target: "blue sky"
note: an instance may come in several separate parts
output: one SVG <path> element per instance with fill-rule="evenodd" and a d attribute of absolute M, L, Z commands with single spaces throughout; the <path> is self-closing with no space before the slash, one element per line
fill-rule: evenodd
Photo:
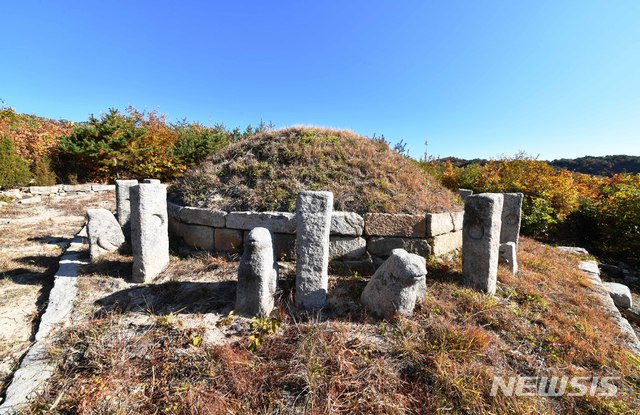
<path fill-rule="evenodd" d="M 511 155 L 522 150 L 545 159 L 591 155 L 622 154 L 640 155 L 640 1 L 313 1 L 21 1 L 0 2 L 0 98 L 20 112 L 79 121 L 113 107 L 124 108 L 128 105 L 165 113 L 170 120 L 183 118 L 208 124 L 220 122 L 230 127 L 270 120 L 277 126 L 310 124 L 352 129 L 365 135 L 383 134 L 393 142 L 403 139 L 414 157 L 423 154 L 426 138 L 430 155 L 472 158 Z"/>

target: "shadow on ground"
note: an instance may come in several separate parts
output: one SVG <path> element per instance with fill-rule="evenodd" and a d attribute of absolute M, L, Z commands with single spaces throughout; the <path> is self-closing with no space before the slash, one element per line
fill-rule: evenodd
<path fill-rule="evenodd" d="M 207 313 L 220 313 L 234 305 L 236 286 L 236 281 L 208 282 L 195 282 L 171 281 L 159 284 L 138 286 L 119 291 L 96 301 L 96 304 L 100 306 L 98 313 L 113 311 L 150 313 L 157 315 Z"/>

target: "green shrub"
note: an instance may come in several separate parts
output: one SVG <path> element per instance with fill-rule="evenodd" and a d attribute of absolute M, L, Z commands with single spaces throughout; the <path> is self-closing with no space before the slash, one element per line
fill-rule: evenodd
<path fill-rule="evenodd" d="M 173 126 L 180 136 L 170 153 L 183 165 L 188 167 L 196 164 L 203 160 L 208 156 L 219 151 L 230 143 L 230 135 L 223 126 L 218 124 L 211 128 L 205 127 L 199 124 L 190 124 L 183 121 Z"/>
<path fill-rule="evenodd" d="M 7 137 L 0 139 L 0 187 L 11 187 L 27 185 L 32 177 L 29 169 L 29 163 L 18 155 L 13 141 Z"/>
<path fill-rule="evenodd" d="M 35 161 L 33 169 L 33 174 L 34 184 L 38 186 L 51 186 L 56 184 L 56 177 L 55 173 L 51 170 L 51 162 L 49 158 L 44 156 Z"/>
<path fill-rule="evenodd" d="M 526 197 L 523 201 L 523 205 L 522 228 L 522 232 L 527 235 L 538 236 L 546 236 L 550 234 L 558 223 L 558 219 L 550 201 L 543 196 L 541 197 Z"/>

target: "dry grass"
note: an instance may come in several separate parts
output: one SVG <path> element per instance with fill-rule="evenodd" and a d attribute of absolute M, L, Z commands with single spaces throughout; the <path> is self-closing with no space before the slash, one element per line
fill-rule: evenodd
<path fill-rule="evenodd" d="M 59 258 L 68 242 L 81 228 L 84 221 L 84 210 L 89 207 L 114 207 L 114 193 L 87 195 L 83 197 L 43 198 L 42 203 L 30 205 L 13 203 L 0 209 L 0 390 L 4 389 L 6 383 L 19 360 L 29 346 L 40 315 L 46 303 L 53 276 L 58 266 Z"/>
<path fill-rule="evenodd" d="M 498 294 L 493 298 L 461 287 L 459 259 L 429 264 L 428 296 L 410 319 L 375 320 L 358 307 L 332 309 L 323 315 L 306 317 L 290 313 L 291 289 L 290 273 L 285 273 L 276 316 L 282 327 L 278 329 L 263 320 L 246 321 L 231 316 L 218 320 L 217 325 L 222 331 L 241 325 L 229 343 L 200 342 L 206 328 L 187 325 L 169 315 L 151 315 L 146 324 L 131 325 L 132 313 L 115 310 L 85 322 L 69 331 L 53 353 L 61 363 L 49 389 L 31 409 L 35 413 L 167 413 L 190 414 L 275 413 L 347 414 L 360 413 L 594 413 L 634 413 L 640 403 L 640 365 L 618 341 L 619 332 L 595 302 L 587 279 L 577 270 L 577 258 L 525 238 L 520 245 L 521 276 L 514 278 L 501 268 Z M 616 398 L 578 397 L 519 398 L 489 395 L 493 375 L 620 376 Z M 192 268 L 199 281 L 229 265 L 217 265 L 212 258 L 202 257 L 172 263 L 171 279 L 189 277 L 179 275 Z M 365 282 L 360 276 L 333 278 L 332 287 L 350 299 L 357 298 Z M 264 342 L 255 348 L 257 334 Z"/>
<path fill-rule="evenodd" d="M 310 127 L 294 127 L 281 130 L 264 132 L 234 144 L 192 169 L 172 187 L 173 195 L 185 204 L 233 211 L 244 210 L 267 210 L 294 211 L 296 194 L 303 190 L 327 190 L 333 192 L 335 209 L 362 212 L 412 213 L 451 210 L 458 202 L 456 196 L 417 166 L 414 162 L 393 151 L 384 143 L 364 138 L 350 131 Z"/>

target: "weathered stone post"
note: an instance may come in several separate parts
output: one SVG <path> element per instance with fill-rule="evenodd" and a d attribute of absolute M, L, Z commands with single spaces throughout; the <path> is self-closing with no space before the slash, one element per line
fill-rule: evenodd
<path fill-rule="evenodd" d="M 469 196 L 473 194 L 473 191 L 469 189 L 464 189 L 460 188 L 459 190 L 458 188 L 458 194 L 463 201 Z"/>
<path fill-rule="evenodd" d="M 116 212 L 118 221 L 123 231 L 127 243 L 131 244 L 131 237 L 130 214 L 131 210 L 130 197 L 130 188 L 138 184 L 138 180 L 116 180 Z"/>
<path fill-rule="evenodd" d="M 133 282 L 148 282 L 154 279 L 169 264 L 168 217 L 167 213 L 166 186 L 161 184 L 151 184 L 143 183 L 136 186 L 131 187 L 131 220 L 132 248 L 134 260 L 133 265 Z"/>
<path fill-rule="evenodd" d="M 501 217 L 503 205 L 503 194 L 482 193 L 482 194 L 468 196 L 465 201 L 465 210 L 463 222 L 463 238 L 462 257 L 463 277 L 466 284 L 476 290 L 485 292 L 491 295 L 495 294 L 499 256 L 501 224 Z"/>
<path fill-rule="evenodd" d="M 261 315 L 268 316 L 274 307 L 274 296 L 276 289 L 278 266 L 274 259 L 271 234 L 266 228 L 258 227 L 249 232 L 244 243 L 244 250 L 238 270 L 238 280 L 236 293 L 235 310 L 237 314 L 249 316 Z"/>
<path fill-rule="evenodd" d="M 518 271 L 517 257 L 516 242 L 508 242 L 500 244 L 499 253 L 499 262 L 504 263 L 508 265 L 513 275 L 517 275 Z"/>
<path fill-rule="evenodd" d="M 306 191 L 298 194 L 296 205 L 296 303 L 298 307 L 308 310 L 316 310 L 325 306 L 328 286 L 328 268 L 331 219 L 333 207 L 333 193 L 324 191 Z"/>
<path fill-rule="evenodd" d="M 500 243 L 514 242 L 517 246 L 518 242 L 521 222 L 523 195 L 522 193 L 504 193 L 503 195 L 504 199 L 502 211 L 502 224 L 500 236 Z"/>
<path fill-rule="evenodd" d="M 426 294 L 426 277 L 427 271 L 425 258 L 408 252 L 402 249 L 393 249 L 390 257 L 382 264 L 371 278 L 362 293 L 361 298 L 362 303 L 374 314 L 383 318 L 390 318 L 396 313 L 407 316 L 412 314 L 417 301 L 422 300 Z"/>
<path fill-rule="evenodd" d="M 94 262 L 106 253 L 118 250 L 125 243 L 125 238 L 121 228 L 114 216 L 109 210 L 100 208 L 101 209 L 88 209 L 86 214 L 87 222 L 87 234 L 89 241 L 91 262 Z"/>

